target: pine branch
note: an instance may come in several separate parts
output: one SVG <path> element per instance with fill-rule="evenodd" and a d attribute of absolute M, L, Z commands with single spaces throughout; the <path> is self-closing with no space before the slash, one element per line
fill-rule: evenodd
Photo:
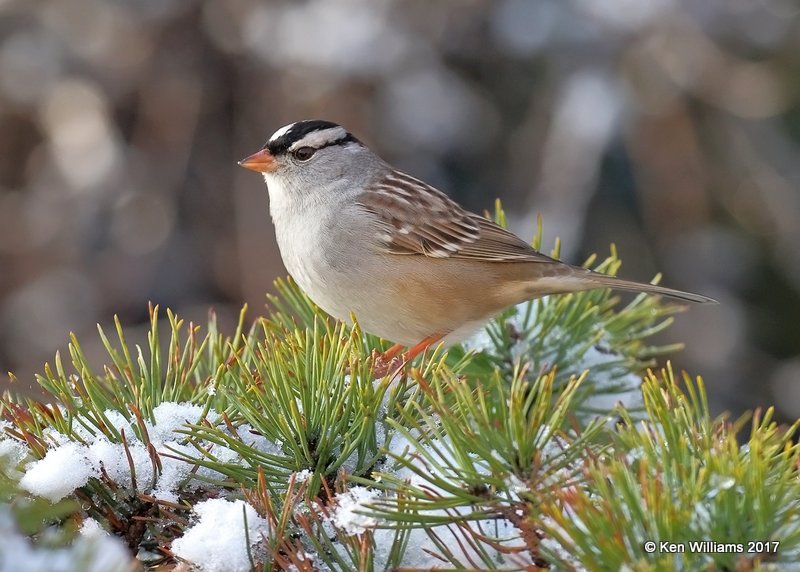
<path fill-rule="evenodd" d="M 709 417 L 702 381 L 685 378 L 679 389 L 670 370 L 648 374 L 640 392 L 641 374 L 667 347 L 651 347 L 646 339 L 667 327 L 678 307 L 663 305 L 653 296 L 639 296 L 623 308 L 607 289 L 547 298 L 508 309 L 466 346 L 428 352 L 396 378 L 374 379 L 371 355 L 389 344 L 327 317 L 290 281 L 279 281 L 270 314 L 244 329 L 244 308 L 234 334 L 220 334 L 212 313 L 205 333 L 168 312 L 164 322 L 153 307 L 147 346 L 131 347 L 118 320 L 113 337 L 98 331 L 109 357 L 101 369 L 91 365 L 73 336 L 67 361 L 58 356 L 37 380 L 50 397 L 46 403 L 5 395 L 0 401 L 5 437 L 0 438 L 0 458 L 6 452 L 8 485 L 52 499 L 81 500 L 80 514 L 69 503 L 69 518 L 92 517 L 125 541 L 149 568 L 232 550 L 205 519 L 225 515 L 241 532 L 234 561 L 264 569 L 402 570 L 439 568 L 528 569 L 533 566 L 555 569 L 754 569 L 767 563 L 787 564 L 800 558 L 797 469 L 799 452 L 791 437 L 797 427 L 781 429 L 771 421 L 771 411 L 756 413 L 746 445 L 736 442 L 745 420 L 732 423 Z M 687 542 L 692 539 L 737 542 L 751 540 L 781 541 L 777 551 L 735 555 L 718 553 L 670 555 L 645 551 L 645 540 Z M 593 268 L 615 274 L 620 263 L 613 248 L 610 257 Z M 56 510 L 34 514 L 33 523 L 65 517 Z M 494 218 L 504 225 L 504 215 L 499 207 Z M 541 246 L 541 224 L 533 245 Z"/>
<path fill-rule="evenodd" d="M 557 501 L 545 506 L 543 528 L 552 540 L 544 545 L 551 559 L 592 571 L 649 565 L 656 569 L 753 569 L 768 563 L 796 563 L 800 554 L 800 484 L 796 477 L 800 448 L 792 440 L 798 425 L 782 429 L 771 421 L 772 410 L 754 416 L 748 441 L 740 446 L 736 435 L 742 424 L 710 419 L 703 382 L 683 375 L 683 391 L 678 386 L 670 366 L 657 375 L 649 372 L 643 388 L 648 421 L 636 423 L 627 413 L 623 413 L 624 424 L 614 436 L 614 452 L 587 463 L 583 486 L 562 490 Z M 724 552 L 691 549 L 690 542 L 703 541 L 743 545 L 744 549 Z M 686 552 L 670 554 L 661 549 L 646 550 L 647 541 L 674 543 L 686 547 Z M 747 553 L 748 543 L 755 540 L 761 541 L 753 552 Z"/>

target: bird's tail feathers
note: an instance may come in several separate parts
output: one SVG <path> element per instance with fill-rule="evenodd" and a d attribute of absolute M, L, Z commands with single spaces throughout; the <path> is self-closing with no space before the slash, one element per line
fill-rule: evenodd
<path fill-rule="evenodd" d="M 575 291 L 581 291 L 604 287 L 622 291 L 641 292 L 664 296 L 688 302 L 703 304 L 718 304 L 716 300 L 702 295 L 651 284 L 633 281 L 599 273 L 582 268 L 569 266 L 569 271 L 559 276 L 553 276 L 545 280 L 559 284 L 554 289 L 562 292 Z"/>

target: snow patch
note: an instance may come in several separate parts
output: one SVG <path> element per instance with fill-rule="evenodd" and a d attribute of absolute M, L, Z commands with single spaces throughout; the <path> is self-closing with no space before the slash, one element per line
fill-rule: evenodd
<path fill-rule="evenodd" d="M 41 460 L 30 463 L 26 468 L 26 472 L 19 483 L 22 488 L 33 494 L 44 497 L 54 502 L 61 500 L 78 488 L 85 485 L 91 477 L 98 476 L 98 470 L 88 459 L 89 451 L 87 447 L 74 443 L 68 443 L 49 451 Z"/>
<path fill-rule="evenodd" d="M 196 457 L 197 449 L 180 443 L 186 436 L 180 432 L 186 423 L 196 423 L 202 419 L 204 407 L 192 403 L 163 402 L 153 409 L 154 422 L 147 420 L 144 424 L 150 443 L 159 452 L 162 469 L 158 476 L 146 444 L 139 440 L 133 424 L 118 411 L 110 410 L 104 412 L 105 419 L 120 433 L 124 432 L 127 448 L 121 443 L 114 443 L 104 435 L 88 430 L 92 423 L 76 421 L 73 430 L 87 445 L 76 443 L 69 437 L 51 429 L 44 432 L 46 439 L 55 445 L 43 458 L 28 465 L 19 484 L 27 491 L 54 501 L 60 500 L 87 483 L 90 478 L 104 475 L 121 486 L 131 488 L 135 485 L 138 491 L 151 493 L 157 498 L 173 502 L 178 502 L 177 490 L 190 477 L 194 464 L 174 457 L 177 452 Z M 223 462 L 236 462 L 241 460 L 238 454 L 230 448 L 216 445 L 212 449 L 214 455 Z M 210 469 L 201 466 L 197 471 L 198 476 L 213 479 L 221 475 Z M 18 457 L 22 453 L 0 439 L 0 458 L 5 448 Z M 213 424 L 220 418 L 215 411 L 208 411 L 205 418 Z M 258 443 L 268 450 L 268 442 L 261 437 Z M 24 445 L 18 444 L 25 452 Z"/>
<path fill-rule="evenodd" d="M 313 476 L 313 472 L 307 469 L 297 472 L 293 473 L 295 485 L 298 485 L 305 482 Z"/>
<path fill-rule="evenodd" d="M 69 547 L 59 548 L 35 545 L 17 530 L 12 517 L 7 507 L 1 507 L 0 512 L 0 571 L 30 572 L 44 570 L 70 572 L 128 572 L 137 568 L 128 554 L 127 549 L 119 539 L 106 533 L 97 525 L 88 524 L 90 519 L 86 520 L 80 534 Z"/>
<path fill-rule="evenodd" d="M 171 549 L 174 554 L 191 563 L 203 572 L 249 572 L 252 567 L 249 554 L 253 553 L 255 547 L 263 541 L 262 537 L 270 533 L 267 521 L 258 515 L 253 507 L 241 500 L 212 499 L 196 504 L 193 510 L 198 517 L 198 522 L 172 543 Z"/>
<path fill-rule="evenodd" d="M 380 492 L 356 485 L 345 493 L 338 494 L 335 498 L 336 506 L 330 517 L 332 523 L 338 528 L 343 530 L 348 534 L 352 535 L 364 533 L 368 529 L 375 527 L 378 523 L 377 519 L 360 513 L 368 510 L 366 506 L 380 498 Z"/>
<path fill-rule="evenodd" d="M 28 453 L 28 448 L 23 444 L 11 438 L 0 438 L 0 463 L 8 469 L 13 469 L 24 460 Z"/>
<path fill-rule="evenodd" d="M 82 537 L 92 538 L 100 536 L 109 536 L 109 533 L 104 529 L 102 527 L 98 521 L 92 518 L 86 518 L 83 522 L 79 532 Z"/>

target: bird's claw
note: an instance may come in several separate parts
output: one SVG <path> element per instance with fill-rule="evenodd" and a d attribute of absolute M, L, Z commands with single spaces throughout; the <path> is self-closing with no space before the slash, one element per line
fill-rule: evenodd
<path fill-rule="evenodd" d="M 382 378 L 390 375 L 394 376 L 401 371 L 406 362 L 403 356 L 391 356 L 387 358 L 385 355 L 373 349 L 372 358 L 372 367 L 375 378 Z"/>

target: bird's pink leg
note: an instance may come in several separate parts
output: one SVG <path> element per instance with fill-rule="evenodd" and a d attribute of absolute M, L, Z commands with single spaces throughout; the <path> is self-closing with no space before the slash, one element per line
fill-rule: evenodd
<path fill-rule="evenodd" d="M 441 333 L 436 333 L 427 337 L 407 351 L 403 356 L 405 361 L 409 362 L 433 345 L 440 341 L 444 338 L 445 334 Z"/>
<path fill-rule="evenodd" d="M 400 344 L 396 344 L 384 353 L 380 354 L 376 352 L 373 355 L 373 372 L 376 378 L 398 373 L 406 363 L 408 363 L 431 346 L 441 340 L 445 334 L 436 333 L 427 337 L 404 353 L 400 357 L 399 355 L 404 346 Z"/>

